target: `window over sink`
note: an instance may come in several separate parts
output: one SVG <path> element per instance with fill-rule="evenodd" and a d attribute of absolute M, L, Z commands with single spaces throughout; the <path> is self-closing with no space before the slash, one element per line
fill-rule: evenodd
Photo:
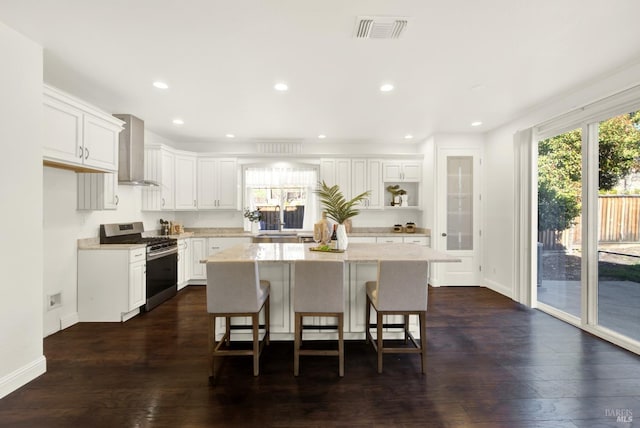
<path fill-rule="evenodd" d="M 317 167 L 310 165 L 300 165 L 279 163 L 266 165 L 248 165 L 244 169 L 245 207 L 252 211 L 259 209 L 261 213 L 260 230 L 269 231 L 283 231 L 311 230 L 318 217 L 317 198 L 314 193 L 318 180 L 318 172 Z M 249 221 L 245 219 L 246 225 L 250 229 Z"/>

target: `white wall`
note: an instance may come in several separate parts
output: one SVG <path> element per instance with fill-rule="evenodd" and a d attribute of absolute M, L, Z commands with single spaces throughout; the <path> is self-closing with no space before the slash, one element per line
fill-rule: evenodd
<path fill-rule="evenodd" d="M 159 230 L 159 218 L 173 220 L 173 214 L 164 212 L 141 212 L 141 188 L 133 186 L 119 186 L 117 194 L 120 202 L 117 210 L 95 211 L 77 211 L 77 180 L 76 173 L 67 170 L 45 167 L 43 178 L 44 196 L 43 200 L 44 220 L 44 285 L 43 302 L 48 294 L 62 293 L 62 306 L 49 311 L 44 307 L 44 335 L 50 335 L 77 322 L 77 240 L 83 238 L 98 238 L 100 224 L 139 221 L 143 221 L 145 230 Z"/>
<path fill-rule="evenodd" d="M 557 96 L 513 121 L 487 133 L 485 140 L 485 162 L 483 171 L 485 212 L 483 228 L 485 232 L 483 243 L 483 265 L 489 267 L 483 270 L 485 285 L 509 296 L 513 296 L 515 286 L 513 254 L 515 250 L 514 246 L 514 155 L 513 136 L 519 130 L 528 128 L 621 91 L 640 84 L 640 64 L 633 64 L 627 67 L 616 70 L 574 90 Z"/>
<path fill-rule="evenodd" d="M 46 371 L 46 361 L 43 355 L 42 338 L 42 179 L 41 123 L 42 89 L 42 48 L 0 22 L 0 56 L 2 60 L 0 86 L 0 141 L 2 145 L 2 166 L 0 170 L 0 198 L 3 208 L 0 212 L 0 269 L 2 273 L 0 283 L 0 391 L 1 398 Z"/>

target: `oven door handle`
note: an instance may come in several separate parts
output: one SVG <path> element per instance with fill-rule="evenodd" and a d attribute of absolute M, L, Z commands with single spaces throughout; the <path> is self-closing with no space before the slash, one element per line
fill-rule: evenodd
<path fill-rule="evenodd" d="M 147 261 L 155 260 L 166 256 L 171 254 L 175 254 L 179 253 L 177 247 L 170 248 L 170 249 L 155 253 L 147 255 Z"/>

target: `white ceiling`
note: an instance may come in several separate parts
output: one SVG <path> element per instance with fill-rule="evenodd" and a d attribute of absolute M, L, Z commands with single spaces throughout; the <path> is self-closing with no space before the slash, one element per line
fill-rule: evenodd
<path fill-rule="evenodd" d="M 108 111 L 133 114 L 143 119 L 148 129 L 176 142 L 222 142 L 228 132 L 237 135 L 235 141 L 277 140 L 321 144 L 316 135 L 325 133 L 329 142 L 406 143 L 405 134 L 414 135 L 413 143 L 442 132 L 484 132 L 516 117 L 553 96 L 566 93 L 640 59 L 640 0 L 189 0 L 0 0 L 0 21 L 44 46 L 45 81 Z M 352 37 L 357 15 L 406 16 L 410 20 L 403 37 L 393 40 L 363 40 Z M 291 89 L 284 94 L 273 90 L 275 82 L 286 81 Z M 164 91 L 152 87 L 153 80 L 165 80 L 171 87 Z M 391 93 L 381 93 L 377 88 L 388 81 L 397 88 Z M 186 122 L 180 127 L 171 123 L 178 116 Z M 469 123 L 480 119 L 484 125 L 473 128 Z"/>

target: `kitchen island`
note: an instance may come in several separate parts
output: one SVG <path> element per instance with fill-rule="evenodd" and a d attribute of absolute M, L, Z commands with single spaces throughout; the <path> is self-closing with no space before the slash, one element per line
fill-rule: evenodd
<path fill-rule="evenodd" d="M 377 279 L 377 261 L 382 260 L 423 260 L 429 263 L 440 262 L 456 262 L 460 260 L 427 247 L 411 244 L 389 244 L 355 243 L 349 245 L 347 251 L 341 253 L 313 251 L 309 250 L 315 244 L 261 243 L 259 244 L 240 244 L 219 252 L 201 261 L 205 263 L 211 261 L 241 261 L 258 260 L 261 279 L 269 280 L 271 284 L 271 315 L 270 323 L 272 340 L 293 340 L 293 295 L 295 288 L 293 277 L 293 261 L 298 260 L 340 260 L 345 262 L 344 294 L 345 304 L 345 339 L 365 339 L 365 282 Z M 307 317 L 304 325 L 317 326 L 317 329 L 304 327 L 305 338 L 314 339 L 334 339 L 338 334 L 323 329 L 323 325 L 331 325 L 334 320 L 327 318 Z M 250 332 L 241 330 L 235 334 L 241 340 L 250 340 Z M 233 325 L 249 324 L 249 319 L 233 318 Z M 414 336 L 418 337 L 417 320 L 412 319 L 410 323 Z M 216 332 L 221 336 L 225 328 L 221 324 Z M 397 323 L 400 319 L 390 318 L 384 322 Z"/>

